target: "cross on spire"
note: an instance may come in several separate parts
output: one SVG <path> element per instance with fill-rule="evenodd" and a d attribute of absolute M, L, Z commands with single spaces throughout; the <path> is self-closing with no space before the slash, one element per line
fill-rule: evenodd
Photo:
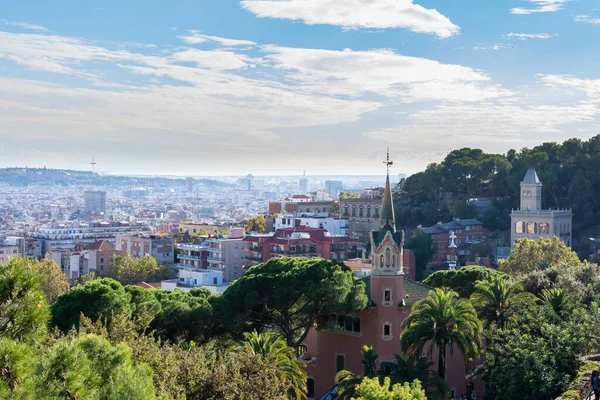
<path fill-rule="evenodd" d="M 387 173 L 389 176 L 389 171 L 391 166 L 393 165 L 393 161 L 390 161 L 389 152 L 389 146 L 387 149 L 387 154 L 386 161 L 383 161 L 384 164 L 386 164 L 387 169 Z"/>

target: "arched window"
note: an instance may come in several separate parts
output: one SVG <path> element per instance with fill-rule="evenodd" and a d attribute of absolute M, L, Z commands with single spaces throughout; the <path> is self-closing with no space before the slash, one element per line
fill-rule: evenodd
<path fill-rule="evenodd" d="M 359 216 L 362 217 L 363 217 L 363 206 L 360 206 L 359 211 Z"/>
<path fill-rule="evenodd" d="M 357 207 L 353 206 L 352 211 L 352 216 L 355 217 L 356 217 L 356 208 Z"/>
<path fill-rule="evenodd" d="M 390 267 L 390 250 L 391 249 L 387 248 L 385 254 L 386 252 L 385 263 L 386 261 L 386 266 Z"/>
<path fill-rule="evenodd" d="M 515 232 L 520 234 L 525 233 L 525 223 L 522 221 L 517 221 L 515 225 Z"/>
<path fill-rule="evenodd" d="M 549 234 L 550 232 L 550 228 L 548 223 L 540 223 L 539 226 L 539 230 L 540 234 Z"/>
<path fill-rule="evenodd" d="M 344 214 L 345 216 L 349 216 L 349 206 L 345 205 L 347 206 L 344 206 Z"/>
<path fill-rule="evenodd" d="M 377 207 L 375 207 L 375 213 L 374 217 L 378 218 L 379 216 L 379 208 Z"/>
<path fill-rule="evenodd" d="M 380 255 L 380 262 L 379 266 L 382 267 L 384 266 L 384 255 L 382 255 L 384 254 Z"/>
<path fill-rule="evenodd" d="M 369 206 L 367 206 L 367 217 L 371 217 L 371 207 Z"/>
<path fill-rule="evenodd" d="M 394 255 L 392 255 L 392 267 L 395 267 L 396 265 L 396 256 Z"/>
<path fill-rule="evenodd" d="M 529 222 L 527 225 L 527 232 L 530 234 L 536 234 L 537 232 L 537 224 L 534 222 Z"/>

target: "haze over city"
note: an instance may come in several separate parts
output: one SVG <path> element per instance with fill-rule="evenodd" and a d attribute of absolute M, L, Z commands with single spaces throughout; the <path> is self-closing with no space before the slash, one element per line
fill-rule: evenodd
<path fill-rule="evenodd" d="M 247 173 L 300 175 L 303 169 L 312 174 L 380 174 L 380 156 L 388 145 L 398 172 L 415 173 L 454 149 L 471 146 L 498 153 L 576 136 L 585 140 L 598 132 L 600 108 L 600 55 L 597 45 L 600 34 L 600 12 L 595 1 L 542 0 L 466 1 L 359 0 L 340 2 L 331 0 L 176 2 L 106 1 L 95 3 L 70 0 L 55 2 L 22 1 L 3 4 L 0 14 L 0 167 L 23 166 L 87 169 L 94 154 L 100 171 L 119 174 L 242 175 Z"/>

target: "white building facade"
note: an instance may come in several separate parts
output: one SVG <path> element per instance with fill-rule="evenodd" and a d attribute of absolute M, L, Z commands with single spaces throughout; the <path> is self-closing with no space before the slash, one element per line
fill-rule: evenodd
<path fill-rule="evenodd" d="M 537 175 L 535 169 L 529 169 L 520 185 L 520 209 L 511 211 L 511 246 L 513 246 L 517 240 L 524 238 L 535 240 L 542 238 L 552 238 L 555 236 L 559 237 L 567 246 L 571 246 L 572 242 L 572 222 L 573 214 L 570 209 L 560 210 L 542 210 L 542 184 Z"/>

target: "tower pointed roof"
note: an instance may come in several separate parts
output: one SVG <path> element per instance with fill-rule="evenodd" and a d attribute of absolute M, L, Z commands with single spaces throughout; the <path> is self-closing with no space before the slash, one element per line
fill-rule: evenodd
<path fill-rule="evenodd" d="M 394 214 L 392 194 L 391 190 L 389 176 L 388 172 L 386 179 L 385 189 L 384 193 L 383 200 L 381 215 L 381 221 L 380 219 L 381 226 L 390 225 L 395 232 L 395 218 Z"/>
<path fill-rule="evenodd" d="M 541 183 L 535 169 L 528 169 L 522 182 L 524 184 L 539 184 Z"/>

